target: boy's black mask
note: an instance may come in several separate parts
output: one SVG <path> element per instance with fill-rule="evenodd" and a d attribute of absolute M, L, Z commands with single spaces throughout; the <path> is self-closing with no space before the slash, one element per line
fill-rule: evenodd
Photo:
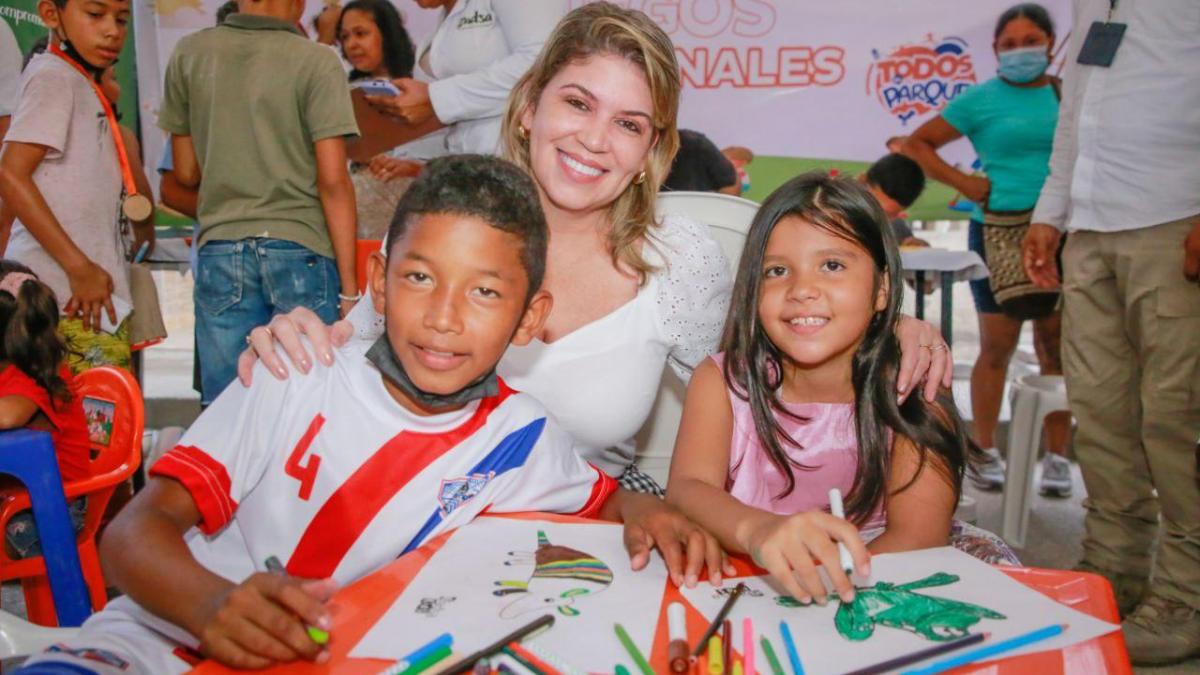
<path fill-rule="evenodd" d="M 390 381 L 416 402 L 428 408 L 443 408 L 463 405 L 472 401 L 494 396 L 499 393 L 499 381 L 494 368 L 475 381 L 457 392 L 445 395 L 435 394 L 423 391 L 414 384 L 405 371 L 385 334 L 379 338 L 366 354 L 367 359 Z"/>

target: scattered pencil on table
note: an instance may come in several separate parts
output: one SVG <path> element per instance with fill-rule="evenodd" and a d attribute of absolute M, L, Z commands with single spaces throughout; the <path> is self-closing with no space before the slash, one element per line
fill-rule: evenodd
<path fill-rule="evenodd" d="M 744 675 L 743 661 L 740 659 L 736 659 L 731 670 L 732 675 Z"/>
<path fill-rule="evenodd" d="M 837 488 L 832 488 L 828 493 L 831 513 L 834 517 L 845 519 L 844 506 L 841 491 Z M 839 541 L 837 545 L 839 557 L 840 567 L 849 575 L 854 571 L 854 562 L 845 544 Z"/>
<path fill-rule="evenodd" d="M 761 645 L 763 649 L 765 657 L 772 671 L 772 675 L 784 675 L 784 671 L 780 662 L 768 638 L 764 637 L 761 640 Z"/>
<path fill-rule="evenodd" d="M 623 627 L 618 623 L 613 626 L 619 640 L 634 661 L 636 666 L 643 675 L 655 675 L 653 670 L 644 656 L 634 643 Z"/>
<path fill-rule="evenodd" d="M 615 668 L 615 675 L 631 675 L 630 672 L 624 665 L 618 664 Z"/>
<path fill-rule="evenodd" d="M 706 647 L 709 640 L 722 625 L 723 622 L 728 615 L 734 604 L 746 589 L 745 583 L 739 582 L 732 592 L 731 592 L 715 618 L 706 630 L 697 644 L 693 649 L 691 653 L 691 657 L 699 657 Z"/>
<path fill-rule="evenodd" d="M 540 673 L 544 673 L 547 675 L 564 675 L 560 670 L 527 648 L 515 642 L 507 645 L 506 649 L 512 652 L 512 656 L 528 667 Z"/>
<path fill-rule="evenodd" d="M 780 630 L 794 675 L 804 675 L 804 670 L 794 641 L 790 630 L 785 621 L 780 621 Z"/>
<path fill-rule="evenodd" d="M 672 602 L 668 607 L 668 634 L 669 638 L 668 651 L 669 668 L 674 673 L 686 673 L 689 669 L 686 615 L 685 607 L 680 602 Z"/>
<path fill-rule="evenodd" d="M 743 621 L 743 651 L 744 675 L 755 675 L 755 651 L 753 622 L 750 617 L 745 617 Z"/>
<path fill-rule="evenodd" d="M 308 635 L 313 642 L 320 645 L 325 645 L 329 642 L 330 636 L 329 632 L 318 627 L 309 625 L 306 628 Z M 287 573 L 285 568 L 276 556 L 269 556 L 265 562 L 265 566 L 270 573 L 286 575 Z"/>
<path fill-rule="evenodd" d="M 709 675 L 723 675 L 724 671 L 723 651 L 722 642 L 720 636 L 715 635 L 709 639 L 708 656 L 708 671 Z"/>
<path fill-rule="evenodd" d="M 932 664 L 926 667 L 908 671 L 904 671 L 904 675 L 932 675 L 965 665 L 973 663 L 1044 640 L 1052 638 L 1064 632 L 1069 627 L 1063 623 L 1049 626 L 955 656 Z"/>
<path fill-rule="evenodd" d="M 457 665 L 445 671 L 445 675 L 457 675 L 461 673 L 478 672 L 478 662 L 485 661 L 485 674 L 487 666 L 486 659 L 499 652 L 511 643 L 518 642 L 552 626 L 555 620 L 555 616 L 546 614 L 517 629 L 493 643 L 467 656 Z"/>
<path fill-rule="evenodd" d="M 887 672 L 931 658 L 976 644 L 985 640 L 989 637 L 990 633 L 974 633 L 967 636 L 885 661 L 852 671 L 845 675 L 875 675 Z"/>
<path fill-rule="evenodd" d="M 414 675 L 435 665 L 449 656 L 452 650 L 453 638 L 449 633 L 444 633 L 400 659 L 391 667 L 383 671 L 378 675 Z M 430 661 L 432 656 L 437 658 Z"/>

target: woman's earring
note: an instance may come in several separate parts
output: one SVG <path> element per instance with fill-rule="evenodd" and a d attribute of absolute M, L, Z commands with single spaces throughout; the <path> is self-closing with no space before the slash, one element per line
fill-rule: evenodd
<path fill-rule="evenodd" d="M 638 185 L 642 184 L 645 180 L 646 176 L 646 172 L 643 170 L 636 176 L 633 182 Z"/>
<path fill-rule="evenodd" d="M 518 125 L 518 132 L 521 137 L 525 141 L 529 141 L 529 130 L 522 125 Z"/>

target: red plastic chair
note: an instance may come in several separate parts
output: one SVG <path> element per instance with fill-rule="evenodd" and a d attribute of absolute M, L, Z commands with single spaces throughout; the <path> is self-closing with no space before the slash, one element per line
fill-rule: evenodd
<path fill-rule="evenodd" d="M 356 265 L 357 286 L 360 293 L 365 293 L 367 282 L 367 260 L 372 253 L 380 250 L 382 244 L 381 240 L 357 240 Z"/>
<path fill-rule="evenodd" d="M 82 396 L 91 438 L 91 478 L 66 483 L 64 489 L 68 502 L 84 495 L 88 498 L 84 527 L 78 538 L 78 553 L 94 611 L 98 611 L 106 604 L 107 596 L 96 544 L 96 535 L 107 506 L 117 485 L 129 478 L 140 464 L 144 421 L 144 403 L 138 383 L 128 371 L 112 367 L 96 367 L 75 377 L 77 395 Z M 37 557 L 13 561 L 0 545 L 0 581 L 21 579 L 29 619 L 32 623 L 49 626 L 58 625 L 43 557 Z M 0 533 L 14 515 L 30 507 L 29 497 L 22 488 L 0 495 Z"/>

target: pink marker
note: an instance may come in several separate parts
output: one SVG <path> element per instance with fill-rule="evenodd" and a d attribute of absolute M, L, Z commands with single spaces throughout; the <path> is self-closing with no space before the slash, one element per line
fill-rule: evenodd
<path fill-rule="evenodd" d="M 751 617 L 745 617 L 743 623 L 743 651 L 742 655 L 744 675 L 755 675 L 755 646 L 753 638 L 753 625 Z"/>

